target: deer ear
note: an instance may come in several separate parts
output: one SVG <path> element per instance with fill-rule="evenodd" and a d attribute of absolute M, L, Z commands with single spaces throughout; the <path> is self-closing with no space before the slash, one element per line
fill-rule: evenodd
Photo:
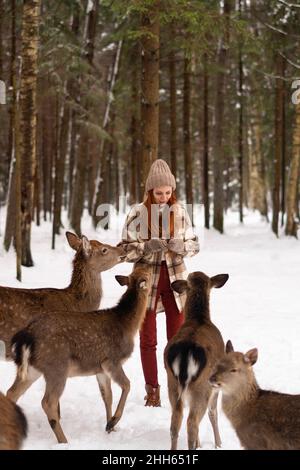
<path fill-rule="evenodd" d="M 117 281 L 121 286 L 128 285 L 129 285 L 129 280 L 128 276 L 120 275 L 116 275 L 115 278 Z"/>
<path fill-rule="evenodd" d="M 90 255 L 91 251 L 92 248 L 89 240 L 83 234 L 82 239 L 82 248 L 84 256 L 87 257 Z"/>
<path fill-rule="evenodd" d="M 256 363 L 258 356 L 258 352 L 257 348 L 254 348 L 250 350 L 244 355 L 244 362 L 249 363 L 252 365 L 254 365 Z"/>
<path fill-rule="evenodd" d="M 227 274 L 221 274 L 214 276 L 210 278 L 211 284 L 212 287 L 219 288 L 223 287 L 223 286 L 227 281 L 229 277 L 229 275 Z"/>
<path fill-rule="evenodd" d="M 226 344 L 225 351 L 227 353 L 233 352 L 234 350 L 232 343 L 229 339 Z"/>
<path fill-rule="evenodd" d="M 180 294 L 186 291 L 187 287 L 187 281 L 185 280 L 177 280 L 171 283 L 171 288 L 176 292 Z"/>
<path fill-rule="evenodd" d="M 147 281 L 144 279 L 142 279 L 139 283 L 139 288 L 144 289 L 142 290 L 147 290 Z"/>
<path fill-rule="evenodd" d="M 70 247 L 74 250 L 77 251 L 81 245 L 82 244 L 82 240 L 75 234 L 71 232 L 67 231 L 66 233 L 66 237 Z"/>

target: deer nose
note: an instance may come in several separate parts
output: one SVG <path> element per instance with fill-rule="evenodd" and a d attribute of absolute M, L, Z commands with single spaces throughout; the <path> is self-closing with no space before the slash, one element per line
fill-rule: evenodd
<path fill-rule="evenodd" d="M 124 247 L 120 247 L 121 249 L 119 255 L 119 259 L 120 261 L 124 261 L 125 260 L 127 255 L 126 251 Z"/>
<path fill-rule="evenodd" d="M 211 384 L 214 387 L 219 387 L 220 385 L 221 384 L 217 382 L 216 378 L 216 374 L 213 374 L 209 379 L 210 386 Z"/>

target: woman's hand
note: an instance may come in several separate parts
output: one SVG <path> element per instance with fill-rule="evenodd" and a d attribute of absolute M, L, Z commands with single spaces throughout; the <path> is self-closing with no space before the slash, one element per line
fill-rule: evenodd
<path fill-rule="evenodd" d="M 168 249 L 178 254 L 183 254 L 185 249 L 184 245 L 184 241 L 181 239 L 170 239 L 170 240 L 168 243 Z"/>
<path fill-rule="evenodd" d="M 167 251 L 168 247 L 168 244 L 166 240 L 158 239 L 151 239 L 147 241 L 146 240 L 144 247 L 145 254 L 146 253 L 150 253 L 150 252 L 154 253 L 162 251 Z"/>

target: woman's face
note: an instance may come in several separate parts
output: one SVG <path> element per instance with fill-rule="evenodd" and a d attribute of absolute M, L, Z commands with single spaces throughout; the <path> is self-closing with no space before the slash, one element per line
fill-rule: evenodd
<path fill-rule="evenodd" d="M 168 202 L 172 194 L 172 187 L 170 186 L 160 186 L 162 187 L 157 187 L 153 189 L 153 193 L 154 199 L 156 204 L 164 204 Z"/>

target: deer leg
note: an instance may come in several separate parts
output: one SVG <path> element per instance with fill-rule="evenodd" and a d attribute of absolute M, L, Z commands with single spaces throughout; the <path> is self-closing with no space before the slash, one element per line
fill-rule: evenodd
<path fill-rule="evenodd" d="M 172 407 L 172 413 L 170 430 L 171 440 L 171 450 L 177 450 L 178 437 L 180 428 L 182 423 L 183 415 L 183 403 L 181 399 L 179 399 L 174 406 L 173 404 Z"/>
<path fill-rule="evenodd" d="M 183 415 L 183 401 L 179 395 L 177 379 L 176 381 L 173 377 L 168 377 L 168 391 L 169 399 L 172 409 L 171 423 L 170 428 L 171 446 L 171 450 L 177 450 L 178 437 L 180 428 L 182 423 Z"/>
<path fill-rule="evenodd" d="M 188 446 L 189 450 L 195 449 L 200 446 L 199 433 L 199 425 L 204 415 L 207 408 L 208 399 L 204 396 L 200 396 L 195 394 L 192 394 L 190 402 L 190 409 L 187 422 Z"/>
<path fill-rule="evenodd" d="M 66 377 L 61 377 L 59 382 L 52 380 L 51 381 L 45 377 L 46 383 L 46 389 L 45 394 L 42 400 L 42 405 L 43 409 L 47 416 L 50 425 L 59 443 L 68 443 L 60 424 L 59 409 L 59 400 L 63 392 L 65 385 L 66 381 Z"/>
<path fill-rule="evenodd" d="M 104 373 L 98 373 L 100 374 L 96 374 L 96 376 L 98 383 L 101 395 L 105 405 L 106 413 L 106 421 L 107 423 L 111 420 L 112 416 L 112 398 L 111 381 L 109 377 Z"/>
<path fill-rule="evenodd" d="M 121 387 L 122 391 L 120 399 L 115 412 L 112 418 L 108 422 L 106 426 L 106 431 L 111 432 L 122 416 L 127 397 L 130 390 L 130 382 L 125 374 L 121 365 L 116 366 L 114 365 L 110 365 L 107 367 L 106 365 L 105 367 L 108 371 L 112 379 Z"/>
<path fill-rule="evenodd" d="M 217 403 L 219 391 L 213 391 L 211 396 L 209 400 L 208 409 L 208 415 L 213 429 L 215 444 L 215 448 L 221 447 L 221 440 L 218 427 L 218 422 Z"/>
<path fill-rule="evenodd" d="M 7 397 L 11 399 L 12 401 L 17 402 L 18 400 L 35 381 L 41 376 L 41 372 L 40 372 L 32 366 L 28 366 L 28 373 L 25 379 L 22 380 L 20 376 L 17 374 L 16 378 L 13 384 L 9 389 L 7 392 Z"/>

